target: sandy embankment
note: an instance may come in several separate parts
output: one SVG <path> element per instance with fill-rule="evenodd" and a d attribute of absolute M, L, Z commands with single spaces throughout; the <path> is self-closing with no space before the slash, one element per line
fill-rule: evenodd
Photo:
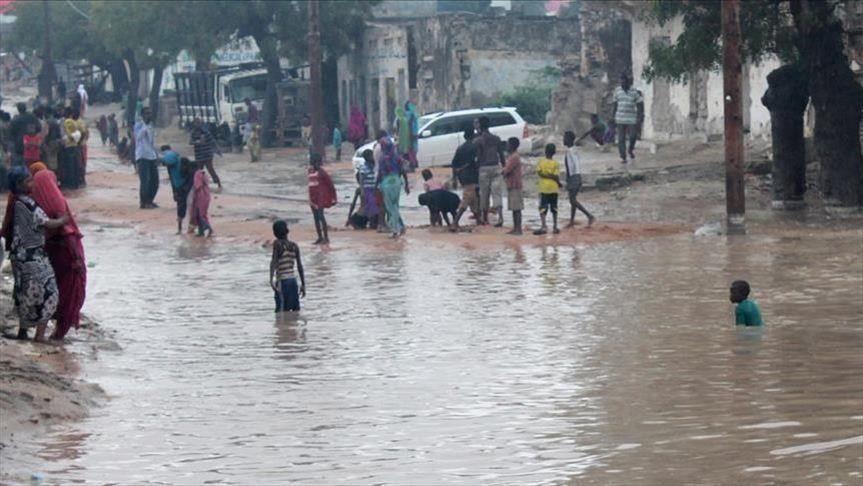
<path fill-rule="evenodd" d="M 60 346 L 5 339 L 0 339 L 0 400 L 0 449 L 5 455 L 10 448 L 14 449 L 21 436 L 35 433 L 53 424 L 68 420 L 78 420 L 87 416 L 91 407 L 95 406 L 105 399 L 105 394 L 100 387 L 75 378 L 80 370 L 80 356 Z M 3 275 L 0 279 L 1 286 L 0 291 L 0 330 L 14 333 L 17 329 L 17 319 L 14 315 L 11 297 L 11 276 Z M 86 341 L 88 345 L 102 348 L 116 347 L 96 324 L 85 317 L 79 330 L 70 332 L 69 337 L 78 341 Z"/>

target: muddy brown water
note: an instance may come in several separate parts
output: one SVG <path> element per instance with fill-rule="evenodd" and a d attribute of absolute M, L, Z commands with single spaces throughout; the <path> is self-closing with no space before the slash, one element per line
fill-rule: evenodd
<path fill-rule="evenodd" d="M 309 294 L 299 319 L 276 320 L 267 280 L 268 251 L 209 242 L 149 238 L 122 229 L 91 230 L 87 241 L 92 267 L 87 311 L 114 333 L 122 351 L 100 351 L 97 360 L 84 362 L 84 378 L 102 385 L 112 399 L 85 421 L 58 426 L 4 454 L 2 470 L 10 478 L 27 478 L 32 471 L 42 472 L 47 483 L 188 484 L 722 484 L 860 484 L 863 479 L 863 271 L 860 232 L 794 238 L 767 236 L 697 239 L 681 236 L 575 248 L 510 247 L 491 250 L 429 249 L 416 236 L 399 251 L 309 250 L 304 256 L 309 276 Z M 735 278 L 748 278 L 768 324 L 762 331 L 734 329 L 726 287 Z"/>

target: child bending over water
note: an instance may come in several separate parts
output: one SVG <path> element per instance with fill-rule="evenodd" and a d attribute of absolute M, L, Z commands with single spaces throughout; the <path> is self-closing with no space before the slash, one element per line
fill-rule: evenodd
<path fill-rule="evenodd" d="M 276 239 L 273 245 L 273 250 L 270 267 L 270 284 L 275 293 L 276 312 L 293 311 L 300 311 L 300 296 L 305 297 L 305 278 L 298 245 L 288 239 L 289 230 L 286 221 L 278 220 L 273 223 L 273 232 Z M 295 273 L 295 267 L 300 279 L 300 285 L 298 285 Z"/>
<path fill-rule="evenodd" d="M 759 306 L 753 301 L 748 299 L 750 292 L 750 287 L 747 281 L 737 280 L 732 283 L 730 289 L 730 301 L 736 304 L 735 313 L 735 324 L 746 326 L 762 326 L 763 322 Z"/>

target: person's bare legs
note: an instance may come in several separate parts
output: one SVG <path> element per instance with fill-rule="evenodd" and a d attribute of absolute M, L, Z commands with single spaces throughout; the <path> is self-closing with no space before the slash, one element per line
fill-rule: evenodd
<path fill-rule="evenodd" d="M 589 212 L 587 210 L 583 205 L 576 200 L 574 200 L 572 211 L 573 215 L 573 220 L 576 208 L 577 209 L 583 212 L 587 216 L 588 220 L 588 227 L 592 225 L 596 218 Z"/>
<path fill-rule="evenodd" d="M 513 220 L 513 229 L 507 233 L 509 234 L 514 235 L 522 235 L 521 216 L 521 210 L 516 210 L 512 212 Z"/>
<path fill-rule="evenodd" d="M 323 236 L 323 241 L 324 245 L 329 243 L 328 232 L 328 228 L 327 223 L 325 217 L 324 210 L 320 210 L 321 228 L 322 228 Z"/>
<path fill-rule="evenodd" d="M 34 342 L 46 343 L 45 334 L 47 327 L 47 322 L 36 325 L 36 333 L 34 337 Z"/>

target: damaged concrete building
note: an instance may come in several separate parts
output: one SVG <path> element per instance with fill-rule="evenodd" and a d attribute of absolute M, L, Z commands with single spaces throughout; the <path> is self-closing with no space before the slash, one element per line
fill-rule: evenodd
<path fill-rule="evenodd" d="M 420 113 L 486 106 L 494 103 L 500 94 L 537 82 L 545 68 L 556 67 L 568 53 L 580 51 L 580 33 L 573 19 L 496 14 L 440 13 L 418 18 L 379 18 L 370 23 L 353 51 L 338 60 L 339 98 L 341 116 L 347 120 L 351 106 L 357 105 L 364 108 L 371 129 L 388 128 L 395 115 L 395 108 L 410 97 L 417 103 Z"/>
<path fill-rule="evenodd" d="M 612 118 L 612 97 L 621 73 L 632 74 L 634 87 L 644 94 L 645 118 L 641 137 L 648 140 L 707 139 L 721 138 L 723 131 L 723 89 L 720 71 L 694 72 L 685 83 L 658 79 L 648 83 L 643 77 L 651 42 L 672 42 L 684 29 L 681 18 L 660 26 L 645 22 L 641 14 L 651 3 L 637 0 L 579 0 L 565 15 L 529 14 L 523 9 L 489 8 L 476 12 L 452 11 L 453 2 L 384 2 L 351 52 L 338 60 L 339 109 L 343 122 L 348 120 L 351 105 L 361 106 L 368 117 L 370 129 L 389 128 L 397 106 L 409 98 L 416 102 L 421 113 L 494 105 L 500 95 L 521 86 L 531 86 L 543 81 L 540 72 L 552 66 L 560 75 L 551 95 L 551 109 L 545 120 L 556 134 L 568 129 L 583 131 L 589 127 L 590 114 L 597 113 L 607 119 Z M 766 75 L 781 64 L 775 57 L 769 57 L 757 64 L 744 64 L 744 124 L 749 138 L 770 139 L 770 114 L 760 101 L 767 88 Z M 849 30 L 849 55 L 856 72 L 860 73 L 860 27 Z M 846 16 L 859 22 L 846 25 L 859 25 L 863 2 L 851 3 Z M 807 131 L 813 125 L 811 113 L 807 118 Z"/>

